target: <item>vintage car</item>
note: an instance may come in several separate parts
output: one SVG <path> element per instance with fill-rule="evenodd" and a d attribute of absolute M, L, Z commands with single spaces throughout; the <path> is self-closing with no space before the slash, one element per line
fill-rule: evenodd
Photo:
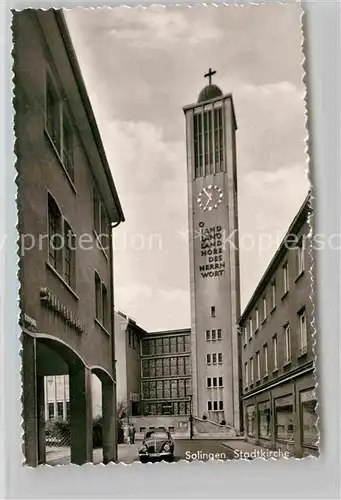
<path fill-rule="evenodd" d="M 174 461 L 174 443 L 170 434 L 170 433 L 164 430 L 153 430 L 151 431 L 147 431 L 144 437 L 143 442 L 139 450 L 139 457 L 141 462 L 144 463 L 155 460 L 159 460 Z"/>

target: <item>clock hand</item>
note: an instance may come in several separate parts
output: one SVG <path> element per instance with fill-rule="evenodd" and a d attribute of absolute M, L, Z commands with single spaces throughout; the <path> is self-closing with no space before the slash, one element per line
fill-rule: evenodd
<path fill-rule="evenodd" d="M 212 199 L 212 194 L 209 194 L 205 188 L 204 187 L 203 191 L 209 199 L 210 202 Z"/>

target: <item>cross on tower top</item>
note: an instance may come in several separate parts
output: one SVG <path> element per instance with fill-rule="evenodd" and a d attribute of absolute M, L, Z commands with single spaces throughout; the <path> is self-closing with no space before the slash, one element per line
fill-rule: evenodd
<path fill-rule="evenodd" d="M 209 80 L 209 85 L 211 85 L 212 81 L 212 75 L 216 74 L 216 73 L 215 69 L 213 72 L 211 68 L 209 68 L 209 70 L 204 76 L 206 79 L 208 76 Z"/>

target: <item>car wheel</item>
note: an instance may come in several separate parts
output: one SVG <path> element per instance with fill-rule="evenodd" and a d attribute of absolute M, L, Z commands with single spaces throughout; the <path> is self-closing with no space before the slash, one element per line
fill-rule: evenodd
<path fill-rule="evenodd" d="M 140 462 L 143 463 L 147 463 L 148 462 L 148 458 L 146 457 L 140 456 Z"/>
<path fill-rule="evenodd" d="M 170 455 L 167 459 L 168 462 L 173 462 L 174 460 L 174 455 Z"/>

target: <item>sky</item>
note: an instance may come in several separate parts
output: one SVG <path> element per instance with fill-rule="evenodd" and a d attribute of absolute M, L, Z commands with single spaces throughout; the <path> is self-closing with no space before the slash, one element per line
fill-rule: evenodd
<path fill-rule="evenodd" d="M 123 310 L 148 331 L 190 327 L 189 264 L 185 137 L 183 106 L 196 102 L 199 93 L 206 83 L 204 75 L 210 67 L 217 71 L 212 80 L 225 92 L 233 94 L 237 123 L 237 152 L 241 279 L 241 307 L 245 307 L 296 213 L 303 202 L 308 190 L 304 93 L 301 45 L 301 11 L 298 4 L 288 4 L 206 7 L 174 7 L 74 9 L 66 12 L 66 19 L 126 219 L 114 232 L 115 308 Z"/>

